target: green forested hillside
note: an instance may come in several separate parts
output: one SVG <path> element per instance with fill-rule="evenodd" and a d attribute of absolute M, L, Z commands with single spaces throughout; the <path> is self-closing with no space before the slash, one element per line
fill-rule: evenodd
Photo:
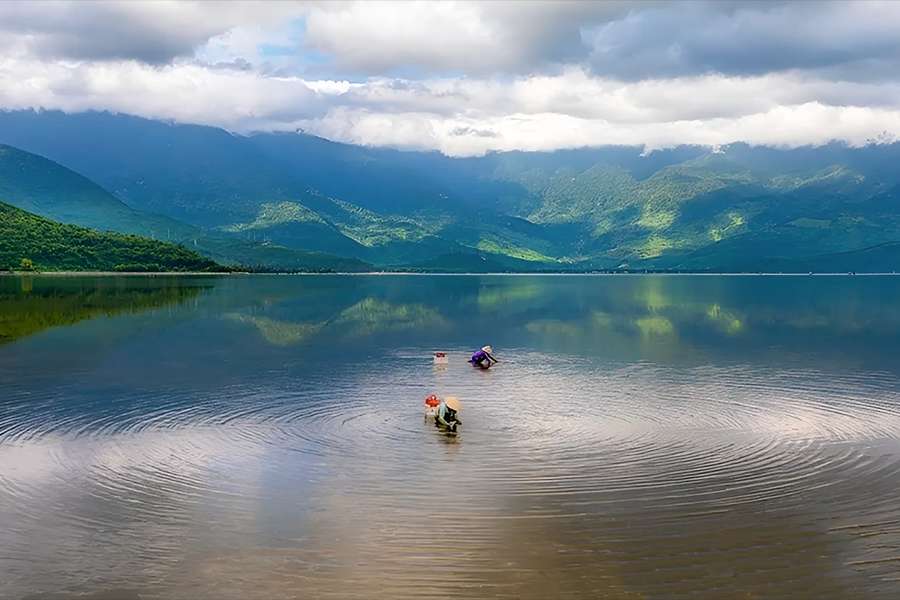
<path fill-rule="evenodd" d="M 132 235 L 104 233 L 81 227 L 54 222 L 0 202 L 0 269 L 10 270 L 25 269 L 49 270 L 146 271 L 223 271 L 220 265 L 180 246 Z"/>
<path fill-rule="evenodd" d="M 91 180 L 46 158 L 13 147 L 0 145 L 0 198 L 24 210 L 53 220 L 101 230 L 109 230 L 165 239 L 181 239 L 197 232 L 194 228 L 169 218 L 132 209 Z"/>
<path fill-rule="evenodd" d="M 565 223 L 582 228 L 578 245 L 567 249 L 569 258 L 604 269 L 617 267 L 707 270 L 763 270 L 770 264 L 814 265 L 815 270 L 829 270 L 830 256 L 900 240 L 900 174 L 884 172 L 877 161 L 864 163 L 848 148 L 845 155 L 829 157 L 829 148 L 807 160 L 796 160 L 786 151 L 784 163 L 762 160 L 759 155 L 777 151 L 759 150 L 757 155 L 738 145 L 664 167 L 641 179 L 619 165 L 595 165 L 580 172 L 564 169 L 552 172 L 529 170 L 503 176 L 527 178 L 529 187 L 539 200 L 526 218 L 535 223 Z M 856 253 L 856 270 L 868 270 L 865 252 Z M 897 155 L 899 148 L 885 147 L 880 152 Z M 830 158 L 844 158 L 844 164 L 827 164 Z"/>

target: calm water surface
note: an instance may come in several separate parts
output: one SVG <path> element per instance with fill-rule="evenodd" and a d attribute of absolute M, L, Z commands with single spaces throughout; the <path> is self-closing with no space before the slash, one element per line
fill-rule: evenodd
<path fill-rule="evenodd" d="M 218 278 L 0 278 L 0 598 L 304 599 L 439 598 L 898 598 L 900 589 L 900 277 L 235 276 Z M 422 399 L 431 392 L 462 397 L 464 432 L 448 439 L 423 422 Z M 468 352 L 491 342 L 501 363 L 486 373 L 467 366 Z M 448 351 L 449 366 L 433 366 L 432 350 Z"/>

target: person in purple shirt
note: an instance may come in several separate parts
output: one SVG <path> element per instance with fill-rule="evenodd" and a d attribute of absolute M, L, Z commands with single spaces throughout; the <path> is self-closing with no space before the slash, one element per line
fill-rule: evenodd
<path fill-rule="evenodd" d="M 485 369 L 490 368 L 494 363 L 498 362 L 496 358 L 493 357 L 492 352 L 492 347 L 488 345 L 483 347 L 478 351 L 476 351 L 468 361 L 473 365 Z"/>

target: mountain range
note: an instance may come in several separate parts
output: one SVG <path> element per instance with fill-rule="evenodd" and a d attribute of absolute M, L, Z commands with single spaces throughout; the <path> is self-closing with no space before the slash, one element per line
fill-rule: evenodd
<path fill-rule="evenodd" d="M 376 268 L 464 271 L 636 269 L 715 271 L 894 271 L 900 260 L 900 144 L 872 144 L 857 149 L 836 143 L 818 147 L 781 149 L 735 144 L 714 149 L 691 146 L 649 152 L 637 147 L 599 147 L 551 152 L 507 152 L 457 159 L 436 153 L 362 147 L 338 143 L 297 132 L 236 135 L 218 128 L 168 123 L 113 113 L 0 112 L 0 196 L 1 200 L 45 217 L 92 228 L 145 235 L 186 245 L 220 262 L 278 268 L 361 270 Z"/>
<path fill-rule="evenodd" d="M 228 264 L 286 270 L 322 270 L 359 271 L 370 270 L 372 266 L 361 261 L 282 247 L 276 245 L 245 240 L 239 236 L 233 236 L 192 226 L 172 218 L 132 208 L 93 181 L 51 160 L 13 147 L 0 145 L 0 202 L 6 202 L 28 212 L 51 220 L 93 229 L 134 235 L 185 246 L 214 260 Z"/>

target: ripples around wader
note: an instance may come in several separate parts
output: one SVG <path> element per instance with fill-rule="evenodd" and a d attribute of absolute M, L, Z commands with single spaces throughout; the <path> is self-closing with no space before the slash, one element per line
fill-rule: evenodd
<path fill-rule="evenodd" d="M 0 418 L 3 550 L 7 589 L 26 589 L 36 569 L 52 569 L 43 581 L 70 581 L 73 589 L 90 590 L 93 582 L 153 597 L 267 598 L 578 597 L 727 597 L 734 591 L 850 597 L 854 577 L 865 577 L 874 597 L 892 590 L 900 530 L 896 490 L 900 475 L 900 416 L 891 378 L 858 380 L 737 367 L 677 373 L 651 364 L 605 367 L 522 352 L 486 374 L 458 364 L 439 371 L 421 361 L 411 370 L 361 364 L 337 379 L 267 380 L 263 386 L 235 385 L 214 396 L 171 388 L 163 397 L 135 394 L 90 412 L 14 389 Z M 421 391 L 447 387 L 465 399 L 463 434 L 445 438 L 423 419 Z M 86 532 L 104 540 L 92 553 L 84 553 Z"/>

